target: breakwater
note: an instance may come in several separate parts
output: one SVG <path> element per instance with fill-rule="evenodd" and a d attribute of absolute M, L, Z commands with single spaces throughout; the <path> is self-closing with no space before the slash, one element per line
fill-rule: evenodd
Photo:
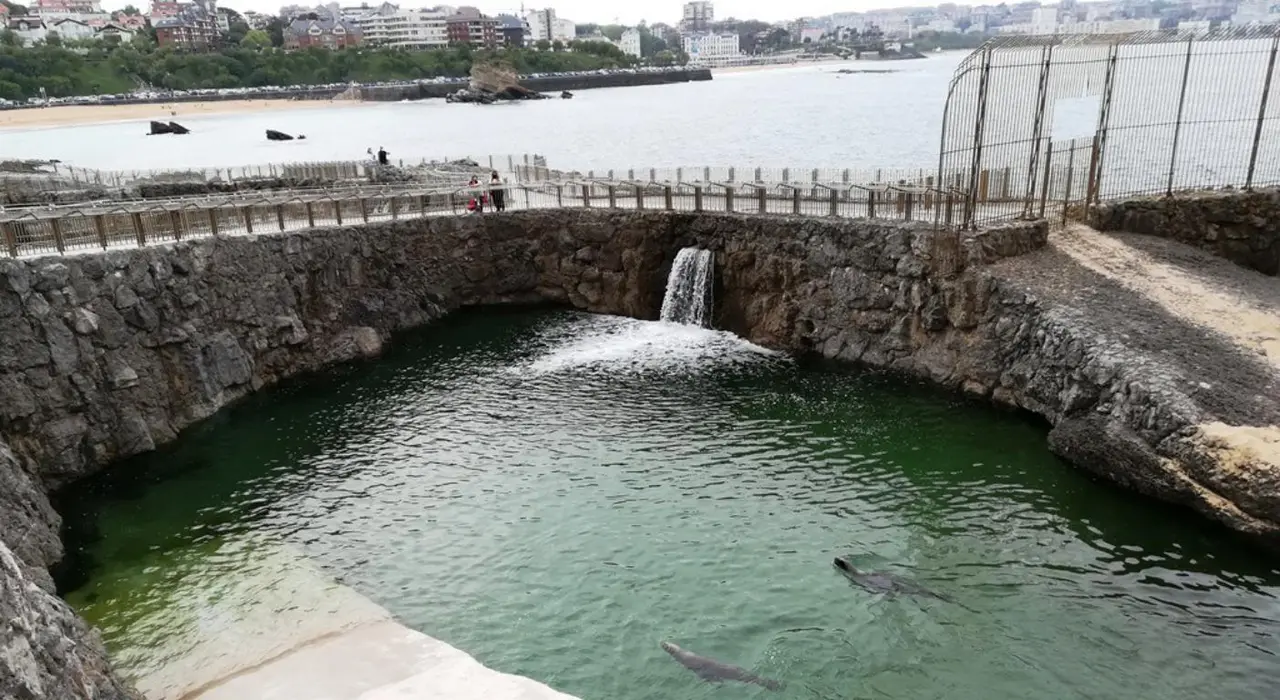
<path fill-rule="evenodd" d="M 599 88 L 648 86 L 697 81 L 707 81 L 712 79 L 711 71 L 705 67 L 664 71 L 642 72 L 621 71 L 598 73 L 551 75 L 521 79 L 521 84 L 533 90 L 543 92 L 577 91 Z M 93 104 L 110 105 L 160 104 L 254 100 L 331 100 L 349 90 L 349 86 L 327 86 L 280 90 L 258 93 L 179 95 L 147 97 L 104 97 Z M 404 100 L 442 98 L 469 84 L 465 77 L 446 81 L 393 83 L 357 86 L 361 99 L 369 101 L 396 102 Z M 14 105 L 0 109 L 19 109 L 38 108 L 40 105 Z"/>
<path fill-rule="evenodd" d="M 0 661 L 42 651 L 9 671 L 37 697 L 89 698 L 88 688 L 116 688 L 99 648 L 67 608 L 33 583 L 49 584 L 43 570 L 61 557 L 57 520 L 47 493 L 119 459 L 154 449 L 231 402 L 290 376 L 378 353 L 395 332 L 431 322 L 461 307 L 547 301 L 599 313 L 657 319 L 669 269 L 678 250 L 693 245 L 716 253 L 715 324 L 759 344 L 905 372 L 1043 417 L 1054 426 L 1049 444 L 1071 462 L 1136 490 L 1182 504 L 1274 544 L 1280 540 L 1280 471 L 1266 461 L 1271 426 L 1280 424 L 1280 372 L 1265 359 L 1174 313 L 1050 243 L 1042 221 L 975 233 L 939 230 L 922 223 L 657 212 L 562 210 L 460 218 L 440 217 L 269 235 L 213 238 L 79 256 L 0 261 L 0 432 L 1 456 L 0 557 L 14 554 L 0 574 L 17 594 L 1 613 L 23 622 Z M 69 654 L 92 673 L 77 687 L 55 684 Z M 119 690 L 100 690 L 98 697 L 124 697 Z"/>

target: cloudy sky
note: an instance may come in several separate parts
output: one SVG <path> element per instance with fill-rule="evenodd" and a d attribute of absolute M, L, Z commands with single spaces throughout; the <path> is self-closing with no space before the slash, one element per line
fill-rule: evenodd
<path fill-rule="evenodd" d="M 650 23 L 663 22 L 673 24 L 680 19 L 683 3 L 678 0 L 527 0 L 524 5 L 528 9 L 555 8 L 560 16 L 579 22 L 634 24 L 643 19 Z M 896 6 L 937 4 L 905 1 L 900 5 L 891 0 L 793 0 L 787 3 L 776 0 L 721 0 L 714 3 L 716 18 L 760 19 L 766 21 L 778 21 L 804 16 L 817 16 L 842 11 L 863 11 Z M 219 0 L 219 5 L 240 11 L 249 10 L 275 14 L 282 5 L 291 3 L 278 0 Z M 521 0 L 457 0 L 444 3 L 454 5 L 471 4 L 490 14 L 518 11 Z M 407 0 L 399 3 L 403 6 L 431 6 L 442 3 L 426 0 Z M 104 0 L 104 7 L 115 9 L 123 7 L 130 0 Z M 379 0 L 339 0 L 341 5 L 379 4 Z M 133 5 L 145 9 L 148 0 L 133 0 Z M 297 4 L 312 4 L 317 0 L 297 0 Z"/>

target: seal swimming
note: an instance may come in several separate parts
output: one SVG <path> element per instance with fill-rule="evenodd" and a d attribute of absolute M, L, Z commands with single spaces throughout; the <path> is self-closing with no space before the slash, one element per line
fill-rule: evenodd
<path fill-rule="evenodd" d="M 717 683 L 727 680 L 759 685 L 772 690 L 779 690 L 783 686 L 779 681 L 761 677 L 741 668 L 701 656 L 683 649 L 674 643 L 663 641 L 660 646 L 682 665 L 692 671 L 705 681 Z"/>
<path fill-rule="evenodd" d="M 899 594 L 933 598 L 951 603 L 956 603 L 950 598 L 930 590 L 915 582 L 892 573 L 864 571 L 858 569 L 845 557 L 836 556 L 833 565 L 851 582 L 869 591 L 893 597 Z"/>

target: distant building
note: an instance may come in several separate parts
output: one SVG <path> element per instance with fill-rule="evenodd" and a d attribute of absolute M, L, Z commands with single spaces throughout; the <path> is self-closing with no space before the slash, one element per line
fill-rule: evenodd
<path fill-rule="evenodd" d="M 191 3 L 181 3 L 177 14 L 153 22 L 159 46 L 188 51 L 207 51 L 216 48 L 219 42 L 216 0 L 195 0 Z"/>
<path fill-rule="evenodd" d="M 706 29 L 714 20 L 714 6 L 712 2 L 701 0 L 684 3 L 683 12 L 680 28 L 683 31 L 694 31 Z"/>
<path fill-rule="evenodd" d="M 1231 25 L 1236 26 L 1250 26 L 1274 24 L 1280 23 L 1280 0 L 1246 0 L 1239 3 L 1236 10 L 1231 16 Z"/>
<path fill-rule="evenodd" d="M 389 3 L 385 3 L 357 20 L 365 43 L 412 49 L 430 49 L 443 48 L 449 44 L 448 24 L 447 20 L 450 13 L 446 13 L 443 8 L 400 8 Z"/>
<path fill-rule="evenodd" d="M 246 11 L 241 14 L 247 25 L 252 29 L 266 29 L 273 18 L 271 16 L 252 11 Z"/>
<path fill-rule="evenodd" d="M 446 19 L 449 44 L 454 45 L 470 45 L 476 47 L 495 48 L 498 43 L 497 20 L 482 14 L 476 7 L 465 6 L 460 8 Z"/>
<path fill-rule="evenodd" d="M 825 33 L 823 29 L 815 27 L 806 27 L 799 33 L 800 42 L 814 44 L 819 43 L 822 39 Z"/>
<path fill-rule="evenodd" d="M 522 18 L 507 14 L 501 14 L 497 15 L 498 24 L 499 42 L 505 47 L 524 47 L 529 43 L 530 29 L 527 23 Z"/>
<path fill-rule="evenodd" d="M 576 39 L 576 24 L 570 20 L 557 17 L 555 9 L 547 8 L 548 9 L 530 11 L 526 13 L 525 18 L 530 30 L 530 43 L 536 43 L 542 41 L 552 42 L 559 41 L 567 43 Z"/>
<path fill-rule="evenodd" d="M 682 48 L 689 57 L 690 63 L 712 65 L 720 61 L 740 56 L 739 35 L 735 33 L 720 34 L 712 33 L 693 33 L 682 36 Z"/>
<path fill-rule="evenodd" d="M 294 19 L 283 31 L 284 49 L 299 49 L 311 47 L 319 47 L 329 49 L 340 49 L 358 45 L 361 41 L 361 30 L 357 25 L 328 17 L 316 20 Z"/>
<path fill-rule="evenodd" d="M 61 39 L 77 41 L 92 39 L 96 37 L 96 31 L 85 22 L 77 19 L 65 18 L 56 20 L 47 24 L 49 30 L 56 33 Z"/>
<path fill-rule="evenodd" d="M 25 46 L 43 40 L 47 37 L 48 31 L 44 22 L 39 16 L 11 16 L 8 21 L 7 27 Z"/>
<path fill-rule="evenodd" d="M 98 37 L 103 39 L 114 38 L 120 41 L 129 41 L 134 35 L 134 31 L 125 26 L 115 22 L 111 22 L 96 30 Z"/>
<path fill-rule="evenodd" d="M 619 45 L 622 51 L 628 55 L 638 58 L 642 55 L 641 33 L 635 28 L 631 28 L 624 31 L 620 39 Z"/>

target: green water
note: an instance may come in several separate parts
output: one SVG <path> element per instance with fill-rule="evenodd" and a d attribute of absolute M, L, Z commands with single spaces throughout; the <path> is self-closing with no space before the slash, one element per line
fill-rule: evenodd
<path fill-rule="evenodd" d="M 1242 700 L 1273 698 L 1280 671 L 1280 566 L 1196 516 L 1095 483 L 1047 454 L 1044 426 L 902 381 L 765 354 L 724 333 L 558 311 L 467 314 L 400 340 L 388 357 L 275 389 L 227 411 L 167 449 L 120 467 L 61 496 L 71 558 L 60 577 L 68 600 L 99 627 L 128 673 L 142 674 L 165 661 L 165 647 L 201 625 L 199 602 L 254 563 L 252 541 L 287 544 L 417 629 L 465 650 L 495 669 L 529 676 L 588 700 L 778 697 L 783 698 Z M 903 573 L 959 603 L 882 597 L 850 586 L 830 565 L 833 555 L 847 553 L 864 566 Z M 658 648 L 662 639 L 786 682 L 778 694 L 755 686 L 704 684 Z"/>

